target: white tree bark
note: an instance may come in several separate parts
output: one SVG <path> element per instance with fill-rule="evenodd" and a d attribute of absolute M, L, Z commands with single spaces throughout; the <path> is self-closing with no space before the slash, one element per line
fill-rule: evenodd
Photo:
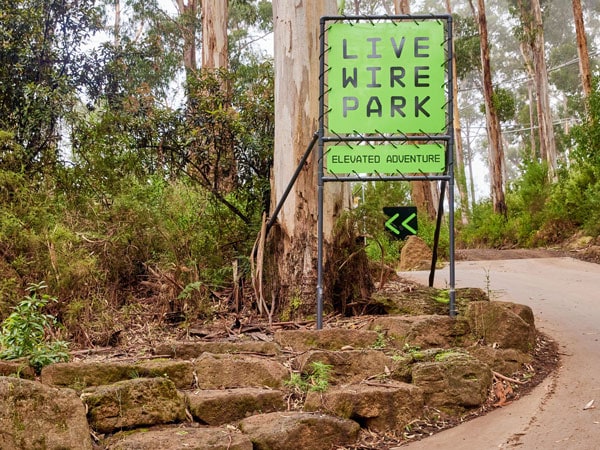
<path fill-rule="evenodd" d="M 549 86 L 547 66 L 545 58 L 544 39 L 542 16 L 539 0 L 531 0 L 531 6 L 533 17 L 533 56 L 538 104 L 538 118 L 540 130 L 540 150 L 545 157 L 548 164 L 549 176 L 551 180 L 555 178 L 557 163 L 556 146 L 553 127 L 552 113 L 549 96 Z"/>
<path fill-rule="evenodd" d="M 572 0 L 573 10 L 577 40 L 580 74 L 582 81 L 583 94 L 585 98 L 589 98 L 592 90 L 591 74 L 589 58 L 589 54 L 587 46 L 587 39 L 585 31 L 583 13 L 582 11 L 581 0 Z"/>
<path fill-rule="evenodd" d="M 318 127 L 319 99 L 319 26 L 320 16 L 337 14 L 337 0 L 274 0 L 273 5 L 274 22 L 275 100 L 275 141 L 272 188 L 272 204 L 276 205 L 282 197 L 300 160 Z M 317 202 L 318 163 L 316 146 L 279 215 L 278 220 L 282 235 L 277 251 L 279 260 L 277 270 L 281 285 L 294 295 L 301 292 L 303 297 L 314 296 L 316 284 Z M 330 243 L 334 224 L 349 200 L 349 186 L 345 183 L 325 183 L 324 208 L 324 238 L 326 244 Z M 281 291 L 273 296 L 282 296 Z"/>
<path fill-rule="evenodd" d="M 505 199 L 503 177 L 504 153 L 501 135 L 500 123 L 493 100 L 493 90 L 491 70 L 487 23 L 485 4 L 484 0 L 478 0 L 478 21 L 481 44 L 481 56 L 483 76 L 483 84 L 486 114 L 486 123 L 490 149 L 489 150 L 490 180 L 491 178 L 491 194 L 494 212 L 498 214 L 507 215 L 507 208 Z"/>
<path fill-rule="evenodd" d="M 228 39 L 227 35 L 228 15 L 228 0 L 202 0 L 202 30 L 203 34 L 202 43 L 202 67 L 212 69 L 228 67 Z"/>

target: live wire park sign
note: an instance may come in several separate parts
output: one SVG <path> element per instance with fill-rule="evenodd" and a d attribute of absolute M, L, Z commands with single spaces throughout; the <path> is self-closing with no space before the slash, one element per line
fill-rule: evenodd
<path fill-rule="evenodd" d="M 328 65 L 330 69 L 328 76 L 328 128 L 333 133 L 390 133 L 411 134 L 441 133 L 446 128 L 445 103 L 445 32 L 443 22 L 431 21 L 427 22 L 341 23 L 332 24 L 328 32 Z"/>
<path fill-rule="evenodd" d="M 436 224 L 430 281 L 432 283 L 442 218 L 444 193 L 448 184 L 449 274 L 449 309 L 451 317 L 455 314 L 454 231 L 454 188 L 453 159 L 454 137 L 453 122 L 452 15 L 355 16 L 330 16 L 320 17 L 319 129 L 312 142 L 319 141 L 318 170 L 318 218 L 317 329 L 322 325 L 323 299 L 323 246 L 325 183 L 336 182 L 415 181 L 440 182 L 440 202 Z M 387 216 L 385 227 L 395 237 L 401 238 L 417 233 L 417 213 L 415 208 L 391 207 L 384 211 Z M 302 165 L 310 153 L 310 146 L 301 163 Z"/>
<path fill-rule="evenodd" d="M 430 135 L 443 133 L 447 130 L 446 59 L 446 31 L 443 21 L 427 21 L 377 22 L 341 22 L 331 24 L 327 32 L 327 130 L 334 135 Z M 445 149 L 443 145 L 419 145 L 415 144 L 368 146 L 346 144 L 342 146 L 332 146 L 327 149 L 327 171 L 334 174 L 347 173 L 442 173 L 445 169 Z"/>

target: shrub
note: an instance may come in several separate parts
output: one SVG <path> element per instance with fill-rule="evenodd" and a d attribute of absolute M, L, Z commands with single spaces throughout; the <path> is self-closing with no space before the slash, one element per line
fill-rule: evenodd
<path fill-rule="evenodd" d="M 39 372 L 43 366 L 56 362 L 69 360 L 67 343 L 59 340 L 49 341 L 46 336 L 48 331 L 57 324 L 53 315 L 43 313 L 42 309 L 50 302 L 56 302 L 57 299 L 46 294 L 39 295 L 39 291 L 46 288 L 44 282 L 36 284 L 30 284 L 26 290 L 30 293 L 15 307 L 13 312 L 3 321 L 0 333 L 0 358 L 10 360 L 25 357 L 33 368 Z"/>

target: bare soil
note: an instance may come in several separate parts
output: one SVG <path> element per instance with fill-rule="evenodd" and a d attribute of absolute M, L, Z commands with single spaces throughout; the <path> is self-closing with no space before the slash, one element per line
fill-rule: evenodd
<path fill-rule="evenodd" d="M 547 258 L 550 257 L 574 256 L 575 252 L 571 255 L 570 255 L 568 251 L 557 249 L 488 249 L 482 248 L 480 249 L 462 249 L 456 251 L 456 259 L 459 260 L 475 261 L 486 260 L 511 259 Z"/>

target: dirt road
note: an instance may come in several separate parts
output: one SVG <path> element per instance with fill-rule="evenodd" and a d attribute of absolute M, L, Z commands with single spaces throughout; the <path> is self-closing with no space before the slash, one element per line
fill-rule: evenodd
<path fill-rule="evenodd" d="M 559 343 L 561 358 L 560 369 L 549 377 L 530 394 L 512 404 L 454 428 L 400 448 L 411 450 L 428 449 L 477 450 L 518 448 L 523 450 L 536 449 L 549 450 L 553 449 L 594 450 L 600 448 L 600 265 L 569 258 L 542 258 L 536 259 L 487 260 L 483 261 L 457 261 L 456 266 L 456 287 L 479 287 L 490 291 L 493 300 L 507 300 L 528 305 L 533 308 L 537 327 Z M 400 275 L 426 284 L 429 272 L 408 272 Z M 436 273 L 436 287 L 448 287 L 448 268 Z M 592 408 L 583 409 L 593 400 Z"/>

